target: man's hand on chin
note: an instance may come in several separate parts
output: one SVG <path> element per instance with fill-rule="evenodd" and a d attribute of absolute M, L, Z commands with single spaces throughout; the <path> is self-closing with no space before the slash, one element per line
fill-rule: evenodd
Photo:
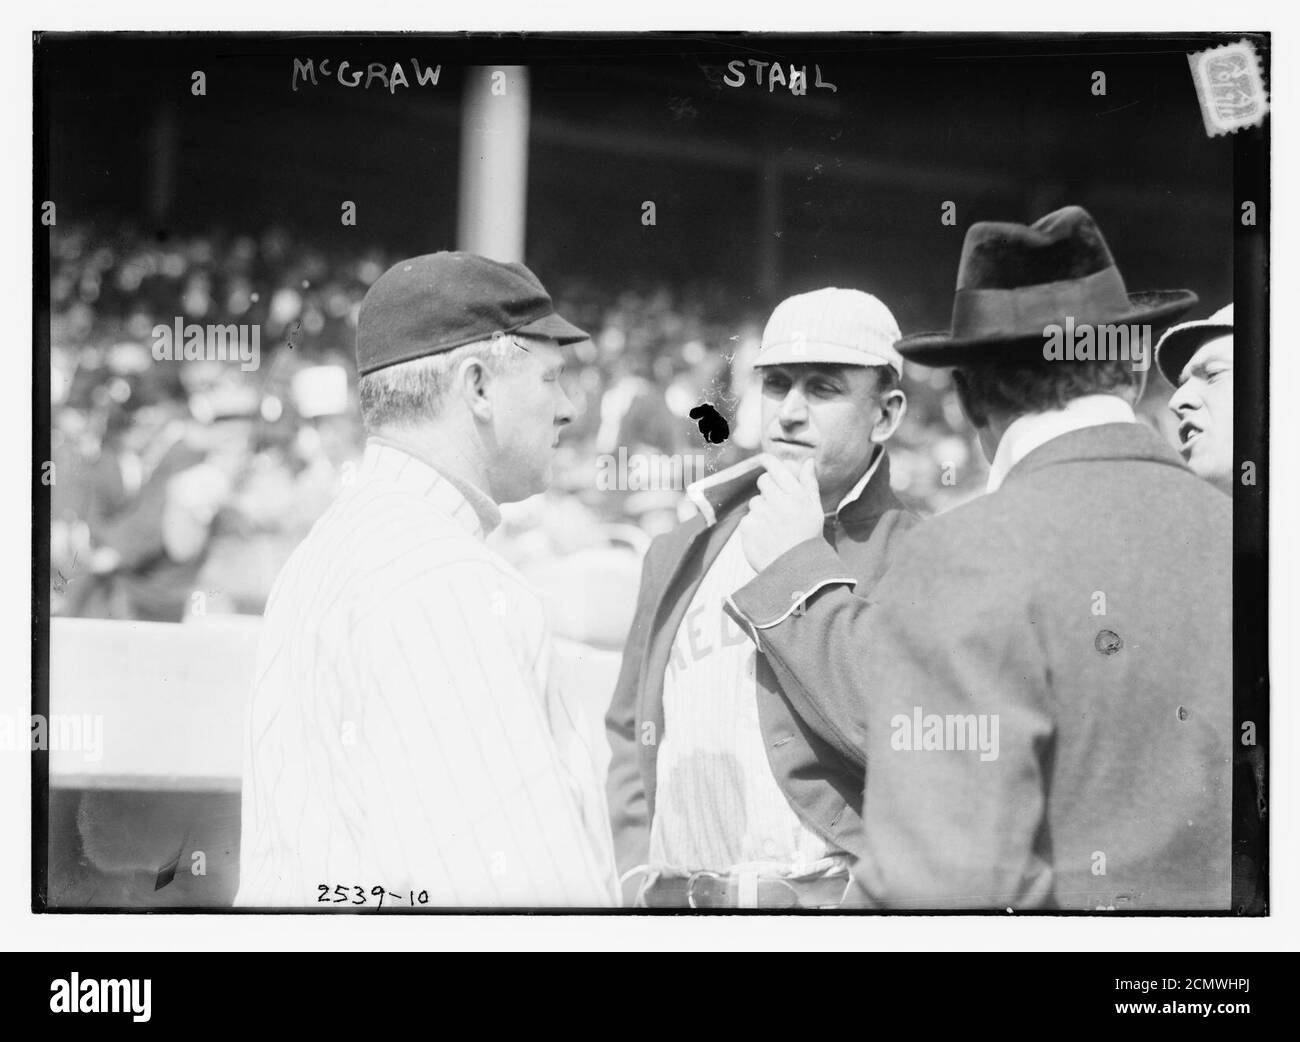
<path fill-rule="evenodd" d="M 750 501 L 748 514 L 738 527 L 745 556 L 751 567 L 760 572 L 783 554 L 804 541 L 823 535 L 824 519 L 814 460 L 805 460 L 795 475 L 783 462 L 768 454 L 759 457 L 767 470 L 758 480 L 759 494 Z"/>

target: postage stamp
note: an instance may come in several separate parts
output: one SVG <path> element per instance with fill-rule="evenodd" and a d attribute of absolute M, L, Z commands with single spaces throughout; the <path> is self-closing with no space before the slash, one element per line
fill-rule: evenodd
<path fill-rule="evenodd" d="M 1269 107 L 1258 57 L 1250 41 L 1243 39 L 1238 41 L 1188 55 L 1188 59 L 1207 133 L 1211 137 L 1234 132 L 1241 128 L 1260 125 Z"/>

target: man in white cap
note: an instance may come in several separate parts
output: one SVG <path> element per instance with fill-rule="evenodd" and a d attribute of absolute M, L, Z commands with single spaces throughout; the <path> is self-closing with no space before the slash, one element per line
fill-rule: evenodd
<path fill-rule="evenodd" d="M 764 511 L 762 491 L 774 482 L 818 484 L 823 537 L 841 560 L 845 581 L 871 586 L 884 570 L 898 537 L 916 521 L 891 492 L 886 445 L 905 413 L 896 320 L 879 300 L 861 291 L 830 288 L 789 298 L 778 306 L 767 325 L 755 365 L 762 377 L 762 455 L 687 487 L 701 514 L 654 541 L 645 559 L 637 608 L 607 722 L 612 752 L 608 792 L 625 900 L 650 907 L 837 908 L 849 882 L 850 839 L 858 828 L 865 761 L 848 733 L 861 706 L 814 707 L 802 694 L 787 695 L 782 678 L 728 610 L 729 597 L 765 569 L 778 595 L 766 607 L 774 620 L 802 610 L 805 576 L 798 552 L 780 556 L 764 525 L 749 525 L 751 513 Z"/>
<path fill-rule="evenodd" d="M 1178 420 L 1179 450 L 1193 472 L 1231 497 L 1234 484 L 1233 447 L 1233 305 L 1229 304 L 1208 318 L 1180 324 L 1169 329 L 1159 341 L 1156 350 L 1157 366 L 1176 389 L 1168 406 Z"/>

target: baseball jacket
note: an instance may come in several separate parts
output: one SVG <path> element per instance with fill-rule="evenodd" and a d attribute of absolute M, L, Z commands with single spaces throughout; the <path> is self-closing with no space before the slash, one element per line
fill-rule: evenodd
<path fill-rule="evenodd" d="M 657 750 L 664 731 L 663 682 L 675 634 L 703 577 L 745 515 L 760 472 L 754 472 L 719 490 L 715 522 L 699 515 L 653 541 L 645 558 L 636 608 L 606 724 L 612 752 L 607 789 L 619 872 L 623 873 L 648 861 L 650 826 L 655 810 Z M 788 699 L 776 674 L 766 663 L 760 645 L 756 673 L 759 721 L 773 774 L 794 811 L 805 825 L 840 849 L 851 851 L 850 838 L 859 827 L 864 762 L 861 752 L 827 740 L 829 732 L 821 719 L 806 719 L 803 712 L 814 704 L 806 698 Z M 885 453 L 862 493 L 827 522 L 821 545 L 835 562 L 837 575 L 870 588 L 884 571 L 899 537 L 917 521 L 890 489 L 888 457 Z M 774 588 L 784 590 L 782 610 L 788 613 L 799 608 L 790 591 L 805 588 L 797 564 L 779 563 L 765 571 Z M 857 692 L 840 689 L 826 701 L 845 700 L 834 711 L 849 719 L 862 713 Z"/>
<path fill-rule="evenodd" d="M 754 629 L 787 697 L 851 747 L 865 747 L 868 764 L 859 855 L 853 869 L 861 900 L 878 907 L 929 909 L 965 907 L 1148 910 L 1227 909 L 1230 903 L 1232 708 L 1232 533 L 1230 500 L 1194 476 L 1154 431 L 1130 421 L 1089 427 L 1052 438 L 1012 466 L 1000 489 L 917 526 L 902 541 L 890 571 L 864 597 L 839 578 L 843 562 L 816 539 L 799 544 L 733 596 L 732 603 Z M 790 596 L 778 573 L 794 565 L 815 590 L 804 612 L 771 622 L 776 604 Z M 846 705 L 863 707 L 865 720 L 842 711 Z"/>

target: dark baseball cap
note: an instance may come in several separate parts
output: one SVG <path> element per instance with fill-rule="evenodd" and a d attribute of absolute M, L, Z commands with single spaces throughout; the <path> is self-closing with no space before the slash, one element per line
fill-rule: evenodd
<path fill-rule="evenodd" d="M 523 264 L 498 262 L 471 253 L 445 251 L 402 260 L 387 270 L 369 289 L 360 307 L 357 335 L 357 366 L 359 375 L 489 338 L 495 334 L 517 333 L 554 339 L 562 345 L 588 339 L 588 334 L 557 315 L 551 298 L 538 278 Z"/>

